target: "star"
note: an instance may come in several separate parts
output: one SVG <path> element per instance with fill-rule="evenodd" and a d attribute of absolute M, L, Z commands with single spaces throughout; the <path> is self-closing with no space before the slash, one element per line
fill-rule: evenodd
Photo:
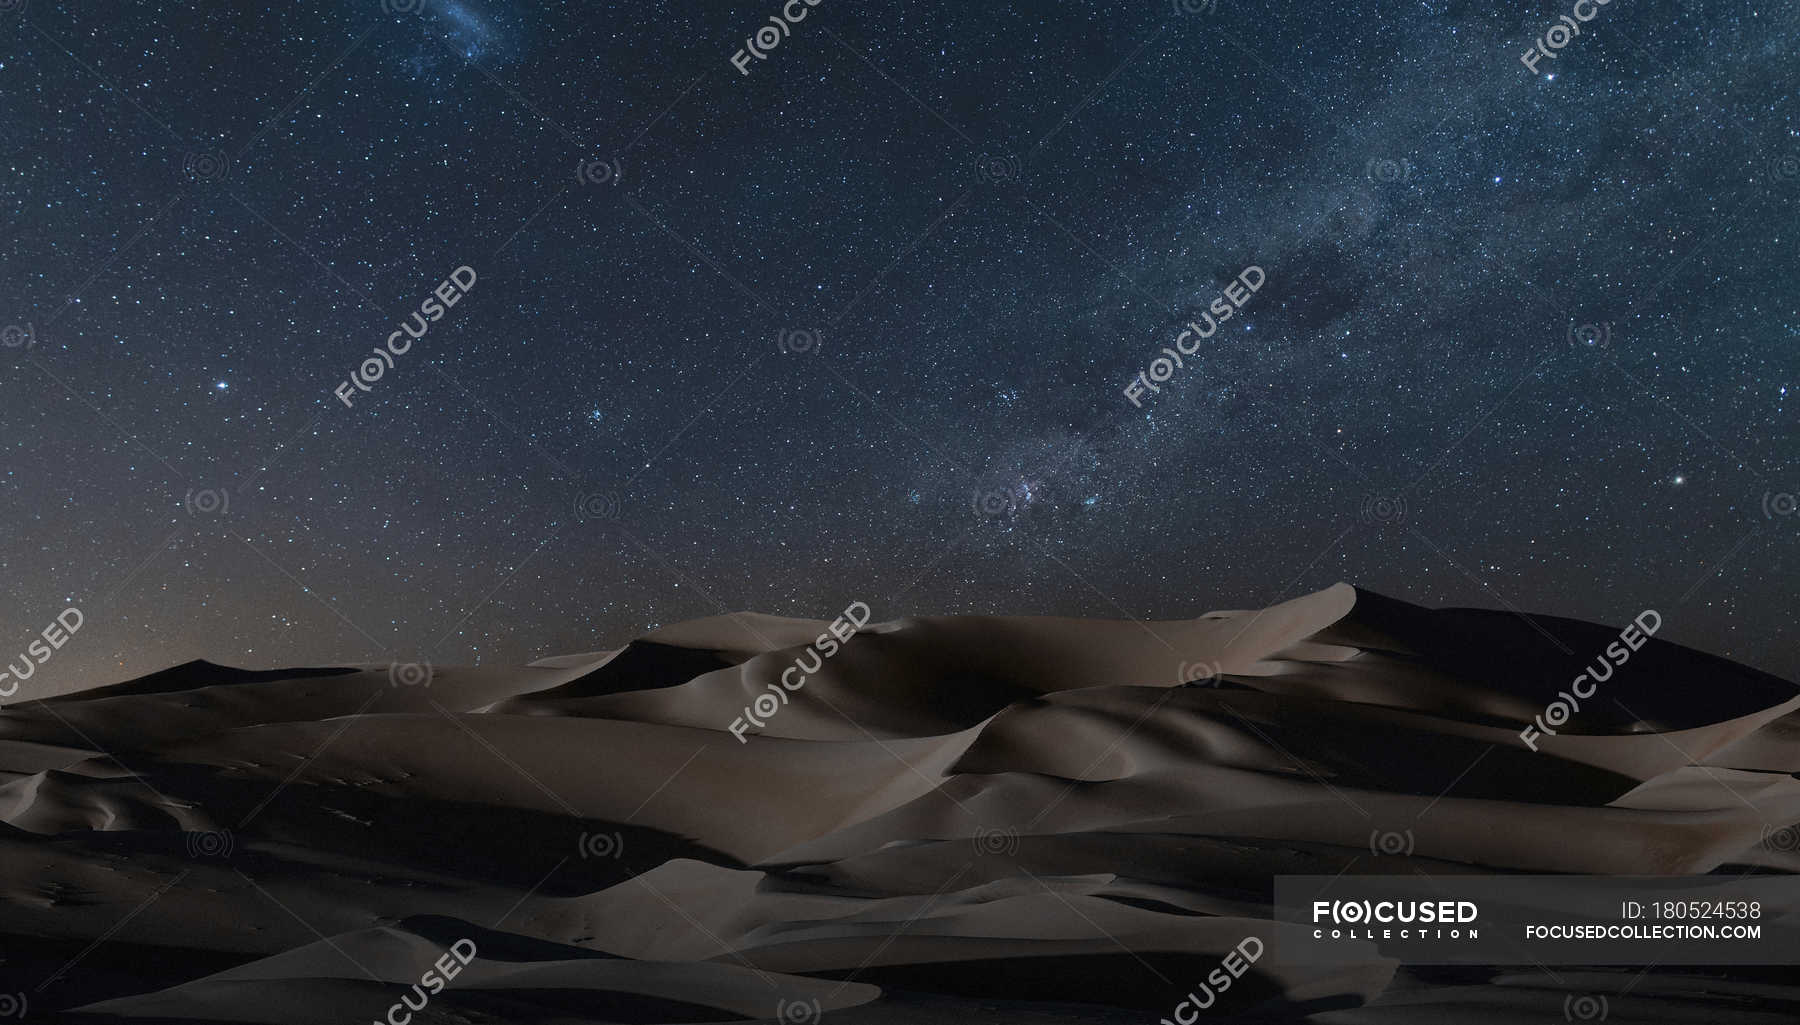
<path fill-rule="evenodd" d="M 1719 0 L 1706 19 L 1619 30 L 1683 50 L 1679 65 L 1643 64 L 1595 30 L 1527 70 L 1516 11 L 1472 3 L 1293 5 L 1216 13 L 1170 20 L 1169 5 L 1011 4 L 978 18 L 948 0 L 763 9 L 706 0 L 636 22 L 516 0 L 371 0 L 345 4 L 17 5 L 0 75 L 21 100 L 0 165 L 11 261 L 0 317 L 8 538 L 0 554 L 22 610 L 80 582 L 112 606 L 57 663 L 108 680 L 201 656 L 264 665 L 416 656 L 465 615 L 433 658 L 504 663 L 623 645 L 644 625 L 736 607 L 811 616 L 849 597 L 897 595 L 895 614 L 1033 609 L 1047 614 L 1173 618 L 1345 580 L 1425 603 L 1540 608 L 1611 622 L 1621 591 L 1676 605 L 1654 567 L 1716 561 L 1682 642 L 1800 676 L 1800 652 L 1779 641 L 1792 616 L 1791 531 L 1765 530 L 1735 556 L 1700 530 L 1754 508 L 1790 525 L 1797 280 L 1792 271 L 1800 150 L 1793 105 L 1767 92 L 1800 42 L 1794 6 Z M 435 319 L 437 284 L 466 263 L 475 283 Z M 1195 346 L 1191 327 L 1232 296 L 1246 302 Z M 1211 25 L 1243 43 L 1204 50 L 1223 64 L 1194 77 Z M 577 181 L 582 161 L 624 170 L 602 189 Z M 1404 494 L 1404 524 L 1369 521 Z M 763 33 L 743 75 L 732 53 Z M 1507 567 L 1477 583 L 1453 567 Z M 221 181 L 181 172 L 230 164 Z M 1498 499 L 1507 517 L 1468 515 Z"/>

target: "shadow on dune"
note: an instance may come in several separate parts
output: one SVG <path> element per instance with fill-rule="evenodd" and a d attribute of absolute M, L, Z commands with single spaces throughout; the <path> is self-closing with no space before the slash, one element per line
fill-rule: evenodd
<path fill-rule="evenodd" d="M 1613 874 L 1792 873 L 1800 868 L 1800 693 L 1791 683 L 1651 636 L 1614 665 L 1602 660 L 1625 626 L 1467 609 L 1432 610 L 1342 585 L 1274 606 L 1151 623 L 999 616 L 926 616 L 872 623 L 815 659 L 827 623 L 740 613 L 672 625 L 620 648 L 508 669 L 437 667 L 403 687 L 388 666 L 248 671 L 194 662 L 129 682 L 0 709 L 0 853 L 8 946 L 0 990 L 30 996 L 33 1015 L 77 1021 L 376 1021 L 461 940 L 478 950 L 420 1013 L 485 1022 L 787 1022 L 1125 1022 L 1165 1017 L 1234 949 L 1276 936 L 1269 896 L 1275 875 L 1537 872 Z M 1400 967 L 1364 944 L 1329 971 L 1258 961 L 1207 1018 L 1345 1022 L 1557 1020 L 1577 985 L 1613 993 L 1611 1020 L 1755 1022 L 1790 1019 L 1800 991 L 1770 972 L 1730 968 L 1630 973 Z M 1520 735 L 1583 671 L 1605 671 L 1591 699 L 1532 749 Z"/>

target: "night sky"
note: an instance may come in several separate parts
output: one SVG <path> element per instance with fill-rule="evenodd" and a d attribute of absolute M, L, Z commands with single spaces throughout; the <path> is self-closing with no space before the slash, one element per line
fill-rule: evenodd
<path fill-rule="evenodd" d="M 818 2 L 764 56 L 733 60 L 782 0 L 618 5 L 449 0 L 283 4 L 0 2 L 0 658 L 17 653 L 68 605 L 87 621 L 20 697 L 107 683 L 197 657 L 252 667 L 373 661 L 503 664 L 616 646 L 654 626 L 739 609 L 827 618 L 859 599 L 880 619 L 944 611 L 1174 618 L 1267 604 L 1343 580 L 1414 602 L 1522 609 L 1619 624 L 1653 606 L 1671 638 L 1798 678 L 1793 594 L 1800 583 L 1800 274 L 1800 5 L 1759 0 L 1612 0 L 1533 70 L 1520 57 L 1576 6 L 1569 2 Z M 468 266 L 475 285 L 347 406 L 336 393 L 455 269 Z M 1267 280 L 1136 406 L 1125 391 L 1251 265 Z"/>

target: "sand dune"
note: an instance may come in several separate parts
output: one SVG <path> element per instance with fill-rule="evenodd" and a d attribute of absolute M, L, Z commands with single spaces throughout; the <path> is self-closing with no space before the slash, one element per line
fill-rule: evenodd
<path fill-rule="evenodd" d="M 742 613 L 676 624 L 620 647 L 510 668 L 350 666 L 253 672 L 201 663 L 0 711 L 0 891 L 7 947 L 0 993 L 16 992 L 46 1021 L 377 1022 L 462 940 L 477 951 L 414 1020 L 617 1022 L 768 1020 L 784 1022 L 1100 1022 L 1157 1020 L 1248 936 L 1271 942 L 1270 882 L 1277 874 L 1539 872 L 1611 874 L 1795 873 L 1800 796 L 1800 691 L 1757 671 L 1652 638 L 1573 719 L 1530 751 L 1518 734 L 1618 635 L 1620 627 L 1475 610 L 1429 610 L 1341 584 L 1276 606 L 1149 623 L 1022 617 L 919 617 L 870 624 L 816 658 L 831 623 Z M 1207 1016 L 1364 1022 L 1557 1020 L 1571 981 L 1512 970 L 1401 968 L 1364 944 L 1328 970 L 1258 961 Z M 1790 1021 L 1800 988 L 1752 970 L 1659 970 L 1613 1002 L 1610 1021 Z M 1597 990 L 1630 977 L 1562 972 Z"/>

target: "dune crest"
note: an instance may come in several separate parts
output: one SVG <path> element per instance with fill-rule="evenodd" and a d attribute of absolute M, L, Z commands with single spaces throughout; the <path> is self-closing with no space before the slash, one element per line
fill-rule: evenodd
<path fill-rule="evenodd" d="M 193 662 L 137 680 L 0 709 L 0 849 L 10 967 L 45 1012 L 82 1011 L 80 1020 L 377 1021 L 445 951 L 466 938 L 479 952 L 432 1000 L 434 1010 L 508 1021 L 815 1021 L 958 1021 L 943 1001 L 980 1000 L 994 1021 L 1107 1021 L 1168 1015 L 1213 964 L 1254 937 L 1271 942 L 1270 887 L 1275 874 L 1533 872 L 1670 874 L 1800 870 L 1790 838 L 1800 817 L 1800 690 L 1778 678 L 1652 637 L 1604 686 L 1618 701 L 1593 700 L 1533 750 L 1519 734 L 1620 631 L 1614 626 L 1479 610 L 1431 610 L 1341 584 L 1273 606 L 1150 622 L 995 616 L 921 616 L 866 624 L 795 687 L 761 729 L 730 728 L 831 623 L 740 613 L 672 625 L 622 646 L 509 669 L 437 667 L 417 679 L 378 665 L 251 671 Z M 1443 987 L 1364 948 L 1327 972 L 1258 961 L 1221 999 L 1220 1010 L 1347 1021 L 1424 1020 L 1446 1012 L 1499 1021 L 1538 995 L 1510 974 Z M 1678 1014 L 1724 1022 L 1738 1005 L 1694 986 Z"/>

